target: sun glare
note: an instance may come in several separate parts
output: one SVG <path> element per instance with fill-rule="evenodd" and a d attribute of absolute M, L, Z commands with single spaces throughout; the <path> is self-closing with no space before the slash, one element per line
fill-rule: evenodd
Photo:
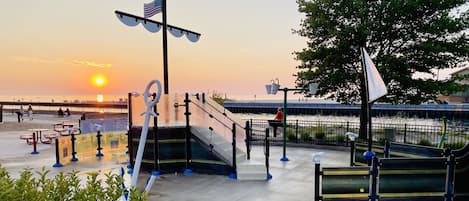
<path fill-rule="evenodd" d="M 106 78 L 104 76 L 100 75 L 96 75 L 95 77 L 94 75 L 93 82 L 96 86 L 101 87 L 105 85 L 106 83 Z"/>
<path fill-rule="evenodd" d="M 97 97 L 97 102 L 102 103 L 104 100 L 104 98 L 102 94 L 98 94 Z"/>

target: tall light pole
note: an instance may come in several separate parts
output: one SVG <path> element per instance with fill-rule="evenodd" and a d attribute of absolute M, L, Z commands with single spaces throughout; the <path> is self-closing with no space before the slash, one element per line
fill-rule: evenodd
<path fill-rule="evenodd" d="M 283 155 L 280 161 L 284 161 L 285 162 L 290 160 L 286 157 L 286 145 L 287 125 L 287 95 L 289 91 L 297 91 L 301 92 L 306 90 L 302 88 L 290 88 L 284 87 L 286 88 L 280 89 L 284 92 L 283 107 L 282 134 L 283 132 Z M 272 80 L 272 84 L 267 84 L 266 87 L 267 94 L 271 94 L 275 95 L 279 89 L 280 85 L 278 79 L 276 79 L 276 84 L 274 80 Z M 309 85 L 309 90 L 310 94 L 316 94 L 318 85 L 317 83 L 312 83 L 310 84 Z"/>

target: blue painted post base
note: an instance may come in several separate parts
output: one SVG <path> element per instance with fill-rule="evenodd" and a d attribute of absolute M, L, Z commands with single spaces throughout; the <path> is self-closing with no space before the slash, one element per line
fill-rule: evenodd
<path fill-rule="evenodd" d="M 237 179 L 237 174 L 235 173 L 230 173 L 228 177 L 231 179 Z"/>
<path fill-rule="evenodd" d="M 39 152 L 38 151 L 34 151 L 30 153 L 33 155 L 39 154 Z"/>
<path fill-rule="evenodd" d="M 127 162 L 127 168 L 131 169 L 131 167 L 132 167 L 130 162 Z"/>
<path fill-rule="evenodd" d="M 188 176 L 192 174 L 192 170 L 190 169 L 185 169 L 183 173 L 185 176 Z"/>
<path fill-rule="evenodd" d="M 272 175 L 269 173 L 267 173 L 267 180 L 271 180 L 272 179 Z"/>
<path fill-rule="evenodd" d="M 290 160 L 286 157 L 283 157 L 279 160 L 285 162 L 289 161 Z"/>
<path fill-rule="evenodd" d="M 63 167 L 63 165 L 59 163 L 55 163 L 52 167 L 56 168 Z"/>
<path fill-rule="evenodd" d="M 160 176 L 161 174 L 161 172 L 159 171 L 152 171 L 152 176 Z"/>
<path fill-rule="evenodd" d="M 105 155 L 101 153 L 97 153 L 96 156 L 97 157 L 103 157 Z"/>
<path fill-rule="evenodd" d="M 80 160 L 79 159 L 75 157 L 71 159 L 72 162 L 76 162 Z"/>
<path fill-rule="evenodd" d="M 133 169 L 131 168 L 129 168 L 127 172 L 127 173 L 131 175 L 132 173 L 133 175 Z"/>

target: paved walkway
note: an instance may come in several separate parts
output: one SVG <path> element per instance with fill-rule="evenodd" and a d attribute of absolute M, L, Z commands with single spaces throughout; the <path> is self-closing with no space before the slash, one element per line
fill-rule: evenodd
<path fill-rule="evenodd" d="M 214 200 L 235 201 L 313 201 L 314 189 L 314 166 L 311 155 L 315 152 L 325 152 L 326 154 L 321 161 L 322 166 L 349 166 L 349 156 L 348 151 L 340 151 L 325 149 L 287 147 L 287 156 L 291 161 L 283 163 L 279 160 L 282 156 L 282 147 L 275 146 L 271 147 L 270 168 L 273 179 L 269 181 L 239 181 L 230 179 L 226 176 L 194 174 L 187 176 L 180 174 L 168 174 L 160 176 L 156 181 L 149 195 L 151 200 L 166 201 L 210 201 Z M 44 167 L 53 176 L 61 172 L 68 172 L 74 170 L 80 171 L 80 175 L 84 178 L 87 172 L 98 172 L 103 173 L 111 171 L 117 173 L 119 168 L 125 165 L 112 161 L 82 161 L 67 164 L 61 168 L 51 168 L 55 161 L 55 144 L 38 144 L 39 155 L 31 155 L 32 146 L 19 139 L 19 135 L 26 133 L 25 129 L 31 126 L 36 127 L 41 125 L 50 126 L 57 121 L 65 120 L 54 117 L 37 115 L 31 123 L 26 121 L 17 129 L 7 129 L 8 125 L 14 123 L 16 116 L 6 114 L 5 123 L 0 125 L 0 165 L 6 168 L 13 178 L 18 178 L 23 168 L 31 168 L 35 170 L 39 170 Z M 254 145 L 252 152 L 252 159 L 263 162 L 264 158 L 263 147 Z M 141 174 L 139 181 L 139 186 L 143 186 L 149 174 Z M 69 117 L 68 121 L 78 121 L 78 117 Z M 127 184 L 130 177 L 126 175 Z M 34 122 L 39 125 L 30 125 Z"/>

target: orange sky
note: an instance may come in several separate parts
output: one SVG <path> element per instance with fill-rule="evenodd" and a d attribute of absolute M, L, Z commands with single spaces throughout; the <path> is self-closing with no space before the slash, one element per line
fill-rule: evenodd
<path fill-rule="evenodd" d="M 116 18 L 114 11 L 118 10 L 143 16 L 143 4 L 148 1 L 109 0 L 95 1 L 88 0 L 74 1 L 44 0 L 46 1 L 12 1 L 4 2 L 0 14 L 0 21 L 2 25 L 0 55 L 2 70 L 0 77 L 0 95 L 47 95 L 70 94 L 125 94 L 131 91 L 142 91 L 147 83 L 152 79 L 163 80 L 162 69 L 162 33 L 149 33 L 141 25 L 134 27 L 127 27 Z M 169 59 L 169 92 L 184 92 L 215 91 L 228 94 L 243 94 L 247 95 L 264 94 L 264 85 L 277 76 L 283 86 L 293 87 L 296 62 L 291 52 L 302 49 L 306 44 L 304 39 L 292 34 L 292 29 L 298 29 L 302 17 L 297 11 L 296 1 L 275 0 L 205 1 L 179 0 L 168 2 L 168 23 L 201 33 L 203 37 L 195 44 L 183 37 L 175 38 L 168 33 Z M 103 74 L 107 79 L 107 84 L 102 87 L 94 86 L 91 79 L 95 74 Z M 151 19 L 161 21 L 161 13 Z"/>

